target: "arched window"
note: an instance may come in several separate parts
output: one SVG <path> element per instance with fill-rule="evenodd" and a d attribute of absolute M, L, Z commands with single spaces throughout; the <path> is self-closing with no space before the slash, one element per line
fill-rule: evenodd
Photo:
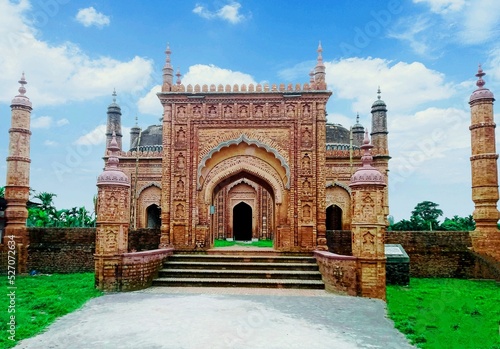
<path fill-rule="evenodd" d="M 335 205 L 332 205 L 327 208 L 326 213 L 326 229 L 329 230 L 342 230 L 342 210 L 339 206 Z"/>
<path fill-rule="evenodd" d="M 154 204 L 151 205 L 146 208 L 147 220 L 147 228 L 160 228 L 161 224 L 161 210 L 158 205 Z"/>

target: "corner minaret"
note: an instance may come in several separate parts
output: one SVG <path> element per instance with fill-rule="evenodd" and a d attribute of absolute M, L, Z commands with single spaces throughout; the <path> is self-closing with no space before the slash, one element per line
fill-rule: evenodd
<path fill-rule="evenodd" d="M 371 133 L 372 143 L 374 147 L 374 155 L 379 155 L 388 156 L 389 154 L 387 136 L 388 136 L 387 123 L 387 108 L 385 102 L 381 98 L 380 86 L 377 91 L 377 99 L 372 105 L 371 111 L 372 115 L 372 128 Z"/>
<path fill-rule="evenodd" d="M 130 133 L 130 148 L 132 151 L 135 147 L 136 149 L 134 150 L 140 150 L 138 149 L 139 143 L 139 137 L 141 130 L 139 126 L 138 125 L 138 120 L 137 115 L 135 119 L 135 123 L 134 127 L 131 128 Z"/>
<path fill-rule="evenodd" d="M 370 143 L 367 130 L 361 148 L 363 152 L 362 161 L 362 167 L 358 168 L 352 177 L 349 185 L 352 191 L 351 195 L 353 204 L 351 229 L 352 233 L 352 255 L 358 258 L 358 269 L 360 273 L 358 279 L 360 283 L 360 296 L 384 299 L 386 298 L 386 275 L 385 270 L 386 260 L 384 247 L 386 226 L 385 203 L 385 189 L 386 185 L 384 175 L 372 165 L 373 159 L 370 150 L 374 147 Z"/>
<path fill-rule="evenodd" d="M 109 147 L 112 138 L 113 132 L 116 136 L 116 141 L 121 152 L 122 148 L 122 136 L 121 117 L 122 115 L 120 106 L 116 102 L 116 90 L 114 90 L 112 95 L 113 97 L 113 102 L 108 106 L 107 115 L 106 143 L 106 152 Z"/>
<path fill-rule="evenodd" d="M 17 258 L 17 271 L 24 274 L 27 270 L 27 247 L 29 243 L 29 238 L 26 226 L 26 221 L 28 217 L 28 213 L 26 205 L 29 199 L 30 175 L 30 138 L 31 134 L 30 127 L 30 120 L 32 108 L 32 104 L 27 96 L 25 96 L 26 90 L 24 86 L 27 84 L 24 73 L 19 81 L 21 85 L 19 89 L 19 95 L 15 96 L 11 104 L 11 127 L 9 131 L 9 154 L 7 158 L 7 174 L 5 192 L 5 198 L 7 201 L 6 218 L 7 224 L 3 243 L 8 245 L 8 241 L 14 240 L 16 242 Z"/>
<path fill-rule="evenodd" d="M 173 83 L 173 78 L 174 74 L 173 72 L 173 68 L 171 64 L 171 57 L 170 59 L 171 52 L 169 44 L 167 44 L 167 47 L 165 52 L 166 56 L 166 60 L 165 64 L 163 68 L 163 84 L 162 91 L 170 91 L 172 87 Z"/>
<path fill-rule="evenodd" d="M 500 261 L 500 233 L 497 227 L 499 216 L 497 205 L 499 197 L 497 164 L 498 154 L 496 153 L 494 112 L 493 105 L 495 99 L 493 94 L 489 89 L 484 88 L 485 82 L 483 78 L 484 74 L 480 64 L 477 74 L 478 79 L 476 83 L 477 88 L 470 97 L 471 119 L 471 148 L 472 198 L 475 205 L 473 216 L 476 223 L 476 228 L 472 235 L 473 248 L 476 252 L 488 254 Z"/>
<path fill-rule="evenodd" d="M 358 112 L 356 119 L 356 123 L 352 128 L 353 145 L 360 147 L 362 146 L 364 138 L 364 132 L 365 134 L 364 128 L 359 122 L 359 114 Z"/>
<path fill-rule="evenodd" d="M 314 81 L 316 85 L 316 89 L 325 90 L 326 90 L 326 70 L 325 66 L 323 62 L 322 52 L 323 50 L 320 42 L 318 46 L 317 53 L 318 51 L 317 63 L 314 69 Z"/>

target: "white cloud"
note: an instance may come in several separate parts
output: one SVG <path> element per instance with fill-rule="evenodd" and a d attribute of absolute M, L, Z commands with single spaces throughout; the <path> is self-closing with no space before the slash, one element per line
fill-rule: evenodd
<path fill-rule="evenodd" d="M 74 144 L 79 145 L 97 145 L 104 144 L 106 139 L 106 125 L 104 124 L 100 124 L 102 125 L 99 125 L 91 131 L 88 132 L 82 136 L 77 139 L 74 143 Z"/>
<path fill-rule="evenodd" d="M 465 0 L 413 0 L 414 3 L 423 3 L 427 4 L 430 8 L 432 12 L 442 14 L 446 14 L 450 12 L 455 12 L 461 10 L 465 4 Z"/>
<path fill-rule="evenodd" d="M 58 120 L 57 119 L 56 125 L 59 127 L 69 124 L 69 120 L 65 118 L 63 118 Z"/>
<path fill-rule="evenodd" d="M 101 28 L 110 24 L 110 17 L 96 11 L 92 6 L 88 8 L 79 9 L 79 10 L 76 16 L 77 21 L 82 24 L 86 27 L 95 26 Z"/>
<path fill-rule="evenodd" d="M 463 27 L 460 33 L 460 37 L 466 44 L 479 44 L 491 40 L 497 40 L 500 30 L 500 2 L 497 0 L 475 0 L 467 3 L 467 5 L 463 11 Z"/>
<path fill-rule="evenodd" d="M 159 99 L 156 93 L 161 91 L 161 85 L 155 85 L 146 95 L 138 100 L 138 109 L 140 113 L 144 114 L 148 114 L 158 116 L 162 116 L 163 109 Z"/>
<path fill-rule="evenodd" d="M 48 116 L 40 116 L 42 117 L 33 118 L 31 121 L 31 125 L 30 123 L 31 128 L 36 129 L 49 129 L 52 123 L 52 118 Z"/>
<path fill-rule="evenodd" d="M 388 37 L 397 39 L 408 42 L 412 50 L 416 53 L 422 56 L 430 56 L 433 50 L 432 44 L 428 42 L 429 40 L 427 30 L 433 26 L 429 18 L 420 16 L 415 18 L 401 18 L 388 33 Z"/>
<path fill-rule="evenodd" d="M 121 61 L 108 57 L 90 58 L 77 46 L 69 42 L 58 45 L 53 45 L 41 40 L 36 37 L 37 30 L 33 26 L 30 10 L 29 2 L 25 0 L 18 3 L 0 0 L 0 51 L 3 55 L 0 59 L 0 69 L 3 73 L 0 77 L 0 102 L 9 103 L 17 91 L 17 82 L 22 72 L 26 71 L 27 87 L 27 96 L 32 100 L 33 104 L 38 106 L 59 104 L 71 101 L 82 101 L 109 94 L 115 86 L 120 86 L 121 93 L 132 93 L 140 91 L 150 84 L 153 67 L 153 61 L 137 56 L 128 61 Z"/>
<path fill-rule="evenodd" d="M 351 58 L 338 61 L 325 62 L 327 72 L 326 79 L 329 88 L 334 91 L 336 96 L 341 99 L 353 100 L 353 112 L 366 110 L 375 101 L 377 85 L 381 85 L 382 99 L 386 101 L 391 111 L 406 112 L 418 106 L 429 102 L 440 101 L 452 97 L 455 91 L 455 87 L 444 80 L 444 75 L 436 71 L 429 69 L 419 62 L 408 63 L 404 62 L 393 63 L 385 59 L 368 57 L 370 58 Z"/>
<path fill-rule="evenodd" d="M 247 18 L 247 16 L 241 14 L 239 11 L 241 7 L 241 4 L 237 2 L 230 2 L 232 3 L 223 6 L 215 11 L 211 11 L 202 5 L 198 4 L 195 7 L 192 12 L 198 15 L 203 18 L 208 19 L 221 19 L 229 22 L 233 24 L 237 24 Z"/>

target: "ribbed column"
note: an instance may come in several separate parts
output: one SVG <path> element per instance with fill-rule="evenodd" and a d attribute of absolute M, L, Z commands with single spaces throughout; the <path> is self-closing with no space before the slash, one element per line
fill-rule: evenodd
<path fill-rule="evenodd" d="M 163 133 L 163 151 L 162 166 L 163 170 L 162 177 L 161 213 L 161 227 L 160 248 L 170 246 L 172 245 L 171 236 L 171 199 L 172 155 L 172 112 L 173 112 L 171 103 L 164 106 Z"/>
<path fill-rule="evenodd" d="M 30 173 L 30 138 L 31 134 L 30 127 L 30 118 L 32 109 L 32 105 L 28 98 L 25 94 L 26 90 L 24 86 L 27 83 L 23 74 L 19 82 L 21 86 L 19 89 L 19 94 L 12 100 L 11 109 L 11 127 L 9 131 L 9 154 L 7 158 L 7 174 L 5 192 L 5 198 L 7 202 L 7 206 L 5 214 L 6 218 L 6 224 L 4 240 L 4 245 L 13 240 L 16 242 L 17 256 L 17 273 L 25 273 L 27 270 L 27 246 L 29 243 L 29 238 L 26 226 L 26 221 L 28 217 L 28 213 L 26 205 L 29 199 Z"/>
<path fill-rule="evenodd" d="M 476 230 L 472 235 L 474 251 L 489 254 L 500 259 L 500 233 L 497 227 L 499 216 L 497 204 L 499 198 L 497 164 L 498 154 L 496 153 L 494 112 L 493 108 L 494 96 L 488 89 L 484 88 L 485 83 L 482 78 L 485 74 L 479 66 L 477 87 L 470 97 L 471 117 L 471 151 L 472 199 L 475 205 L 473 216 L 476 223 Z"/>

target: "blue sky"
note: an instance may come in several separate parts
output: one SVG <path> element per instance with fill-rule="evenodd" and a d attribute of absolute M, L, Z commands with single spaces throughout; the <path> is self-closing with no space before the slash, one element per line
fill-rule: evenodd
<path fill-rule="evenodd" d="M 103 167 L 104 129 L 107 107 L 112 100 L 111 93 L 115 87 L 123 113 L 122 121 L 126 135 L 137 114 L 141 128 L 156 123 L 161 116 L 161 108 L 156 96 L 168 41 L 172 50 L 172 66 L 181 70 L 183 84 L 270 83 L 303 83 L 309 81 L 308 72 L 314 66 L 318 41 L 322 42 L 328 87 L 334 93 L 327 106 L 329 122 L 339 123 L 347 127 L 354 123 L 358 111 L 362 125 L 370 127 L 370 108 L 379 85 L 388 108 L 389 142 L 392 159 L 390 165 L 390 196 L 391 214 L 398 220 L 409 217 L 411 211 L 418 202 L 429 200 L 440 204 L 446 216 L 470 214 L 473 209 L 470 186 L 470 147 L 468 98 L 475 87 L 477 65 L 481 62 L 486 73 L 486 87 L 500 95 L 500 1 L 482 0 L 301 1 L 297 0 L 251 1 L 190 1 L 152 0 L 148 1 L 22 0 L 18 1 L 0 0 L 0 159 L 7 158 L 10 121 L 10 102 L 17 93 L 19 77 L 24 70 L 28 82 L 27 93 L 33 103 L 31 157 L 31 185 L 35 190 L 57 193 L 56 206 L 61 209 L 84 205 L 91 209 L 96 179 Z M 0 179 L 5 180 L 6 165 L 0 164 Z"/>

